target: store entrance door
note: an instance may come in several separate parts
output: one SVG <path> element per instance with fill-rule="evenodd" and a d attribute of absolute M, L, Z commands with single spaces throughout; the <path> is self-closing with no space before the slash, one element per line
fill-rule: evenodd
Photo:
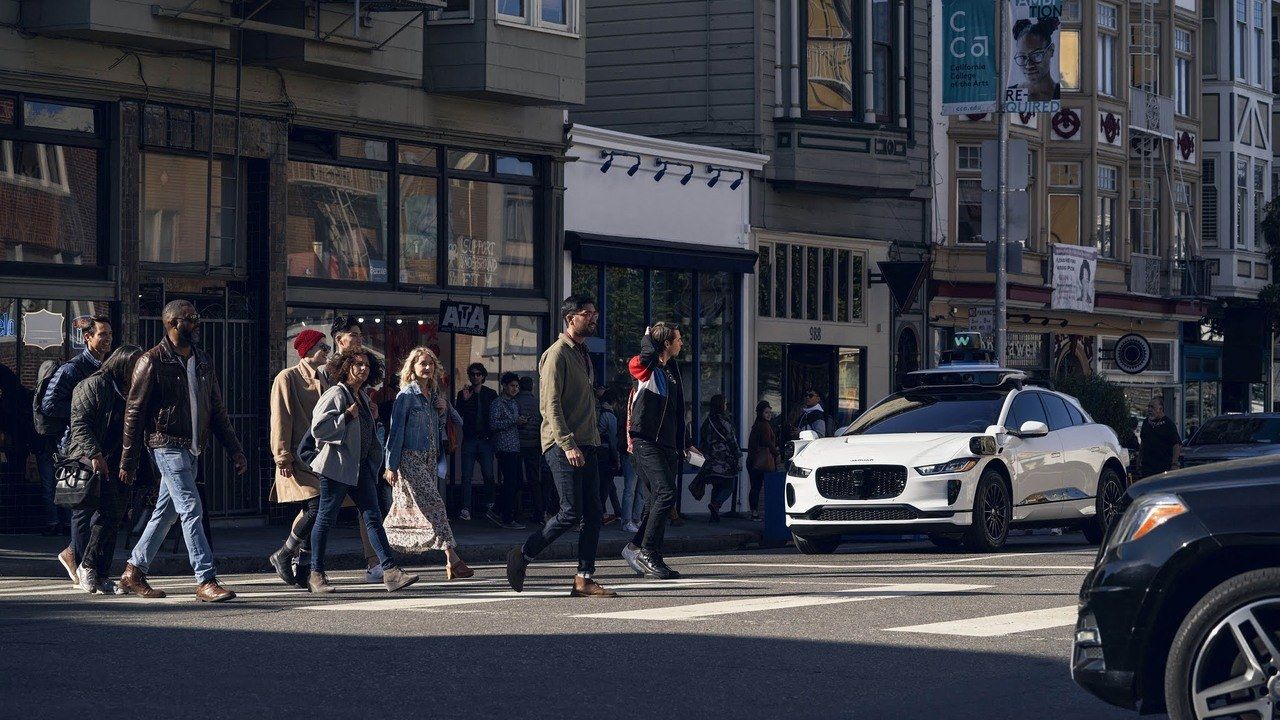
<path fill-rule="evenodd" d="M 865 387 L 865 350 L 861 348 L 818 345 L 760 343 L 757 363 L 758 397 L 775 406 L 778 436 L 784 440 L 794 438 L 794 429 L 799 418 L 803 414 L 805 397 L 808 392 L 816 391 L 827 415 L 829 435 L 852 422 L 866 406 Z"/>

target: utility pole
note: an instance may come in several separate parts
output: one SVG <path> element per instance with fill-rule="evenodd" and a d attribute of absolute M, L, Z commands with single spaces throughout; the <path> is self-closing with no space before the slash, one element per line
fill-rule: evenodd
<path fill-rule="evenodd" d="M 1008 53 L 1006 45 L 1011 41 L 1005 35 L 1005 15 L 1008 11 L 1005 0 L 996 0 L 996 34 L 999 39 L 997 46 L 997 67 L 998 99 L 996 116 L 998 128 L 998 159 L 997 232 L 994 326 L 996 362 L 1001 367 L 1006 366 L 1007 342 L 1007 294 L 1008 278 L 1007 274 L 1009 126 L 1008 115 L 1005 111 L 1004 104 L 1006 81 L 1005 65 Z"/>

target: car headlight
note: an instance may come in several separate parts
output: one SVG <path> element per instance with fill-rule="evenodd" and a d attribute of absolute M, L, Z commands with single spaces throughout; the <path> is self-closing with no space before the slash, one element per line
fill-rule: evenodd
<path fill-rule="evenodd" d="M 1169 520 L 1189 511 L 1183 502 L 1174 494 L 1152 494 L 1138 499 L 1123 515 L 1112 532 L 1108 546 L 1112 547 L 1120 544 L 1137 540 L 1152 532 Z"/>
<path fill-rule="evenodd" d="M 806 478 L 812 474 L 813 469 L 800 467 L 792 464 L 787 471 L 787 477 Z"/>
<path fill-rule="evenodd" d="M 917 467 L 914 469 L 921 475 L 932 475 L 954 473 L 966 472 L 973 469 L 978 463 L 978 458 L 967 457 L 952 460 L 947 462 Z"/>

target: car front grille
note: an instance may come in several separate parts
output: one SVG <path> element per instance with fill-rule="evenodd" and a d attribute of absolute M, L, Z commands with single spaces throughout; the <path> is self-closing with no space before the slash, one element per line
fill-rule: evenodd
<path fill-rule="evenodd" d="M 880 508 L 823 508 L 812 519 L 819 521 L 874 522 L 915 520 L 919 518 L 918 512 L 910 507 L 882 507 Z"/>
<path fill-rule="evenodd" d="M 907 479 L 907 469 L 902 466 L 878 465 L 861 465 L 859 466 L 837 466 L 818 469 L 816 482 L 818 491 L 824 498 L 844 500 L 875 500 L 895 498 L 902 494 L 905 488 Z"/>

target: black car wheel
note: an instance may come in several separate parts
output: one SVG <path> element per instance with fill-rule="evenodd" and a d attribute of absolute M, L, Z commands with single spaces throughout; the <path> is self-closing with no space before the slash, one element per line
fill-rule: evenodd
<path fill-rule="evenodd" d="M 1005 544 L 1011 520 L 1012 510 L 1009 493 L 1003 477 L 996 470 L 987 470 L 980 478 L 975 495 L 972 524 L 961 540 L 965 547 L 974 552 L 991 552 L 999 549 Z"/>
<path fill-rule="evenodd" d="M 1240 574 L 1216 587 L 1191 610 L 1175 635 L 1166 666 L 1164 685 L 1166 700 L 1171 720 L 1246 719 L 1270 720 L 1280 695 L 1280 567 Z"/>
<path fill-rule="evenodd" d="M 1084 537 L 1090 544 L 1100 544 L 1105 537 L 1107 530 L 1119 515 L 1125 488 L 1120 476 L 1111 468 L 1104 468 L 1100 476 L 1097 488 L 1095 516 L 1083 526 Z"/>
<path fill-rule="evenodd" d="M 796 547 L 802 554 L 809 555 L 830 554 L 834 552 L 840 544 L 841 540 L 840 536 L 836 536 L 808 539 L 793 533 L 793 540 Z"/>

